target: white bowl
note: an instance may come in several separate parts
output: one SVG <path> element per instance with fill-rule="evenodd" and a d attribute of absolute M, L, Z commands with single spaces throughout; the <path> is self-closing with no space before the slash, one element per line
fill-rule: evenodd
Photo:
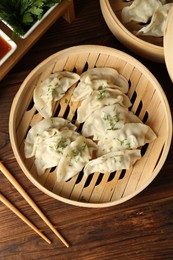
<path fill-rule="evenodd" d="M 1 60 L 0 58 L 0 66 L 11 56 L 16 49 L 17 47 L 16 43 L 10 38 L 0 29 L 0 37 L 2 37 L 5 41 L 11 48 L 2 58 Z M 1 46 L 0 48 L 1 50 Z"/>

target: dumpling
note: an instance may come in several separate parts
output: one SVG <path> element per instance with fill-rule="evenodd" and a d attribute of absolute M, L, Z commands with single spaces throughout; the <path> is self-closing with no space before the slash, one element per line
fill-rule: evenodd
<path fill-rule="evenodd" d="M 136 149 L 140 147 L 141 147 L 147 143 L 150 143 L 156 139 L 156 136 L 152 129 L 148 126 L 142 123 L 127 123 L 120 129 L 113 131 L 112 130 L 108 132 L 103 136 L 101 140 L 99 140 L 97 146 L 98 144 L 97 156 L 100 156 L 109 152 L 112 151 L 131 149 Z"/>
<path fill-rule="evenodd" d="M 57 72 L 51 75 L 40 83 L 40 84 L 35 87 L 33 94 L 33 98 L 35 107 L 40 114 L 45 118 L 47 117 L 51 117 L 52 115 L 55 102 L 61 99 L 65 94 L 68 89 L 80 79 L 80 77 L 78 74 L 66 71 L 61 71 L 63 72 Z"/>
<path fill-rule="evenodd" d="M 72 101 L 77 101 L 85 99 L 90 95 L 93 90 L 98 90 L 106 88 L 106 87 L 120 89 L 123 93 L 127 93 L 128 91 L 129 86 L 128 82 L 126 78 L 120 74 L 115 69 L 111 68 L 92 68 L 81 74 L 79 83 L 75 89 L 72 96 Z"/>
<path fill-rule="evenodd" d="M 80 77 L 80 81 L 86 83 L 86 84 L 90 84 L 93 82 L 95 83 L 98 88 L 99 83 L 97 84 L 98 81 L 102 82 L 102 79 L 105 84 L 103 87 L 104 88 L 106 84 L 106 87 L 110 85 L 115 85 L 119 87 L 120 87 L 122 92 L 127 93 L 128 89 L 128 82 L 126 78 L 123 75 L 119 74 L 117 70 L 113 68 L 92 68 L 83 73 Z"/>
<path fill-rule="evenodd" d="M 117 151 L 108 153 L 102 156 L 92 160 L 88 162 L 84 168 L 84 174 L 88 175 L 95 172 L 106 173 L 110 173 L 119 170 L 125 169 L 129 169 L 135 162 L 141 158 L 141 155 L 140 150 L 125 150 L 123 151 Z"/>
<path fill-rule="evenodd" d="M 56 173 L 57 179 L 57 181 L 66 181 L 68 180 L 80 172 L 89 161 L 92 157 L 93 151 L 96 150 L 96 145 L 93 141 L 82 136 L 79 136 L 76 140 L 70 143 L 70 144 L 64 152 L 59 162 Z"/>
<path fill-rule="evenodd" d="M 57 180 L 67 180 L 75 175 L 81 171 L 86 163 L 92 158 L 94 152 L 97 148 L 96 144 L 91 140 L 84 137 L 76 131 L 76 127 L 67 120 L 60 118 L 46 118 L 41 121 L 32 127 L 29 131 L 25 140 L 24 151 L 26 159 L 34 156 L 35 160 L 35 164 L 37 171 L 38 175 L 44 174 L 45 170 L 53 167 L 57 167 Z"/>
<path fill-rule="evenodd" d="M 26 158 L 30 158 L 30 157 L 34 156 L 34 146 L 37 142 L 38 139 L 45 136 L 48 130 L 53 132 L 54 131 L 58 132 L 58 131 L 67 129 L 72 130 L 76 130 L 76 126 L 74 125 L 68 120 L 61 118 L 48 118 L 44 119 L 35 124 L 28 132 L 25 141 L 25 154 Z"/>
<path fill-rule="evenodd" d="M 162 5 L 162 1 L 156 0 L 134 0 L 132 4 L 123 8 L 122 11 L 121 15 L 123 23 L 127 23 L 131 21 L 133 21 L 143 23 L 147 23 L 152 16 L 156 9 Z"/>
<path fill-rule="evenodd" d="M 98 109 L 105 106 L 115 104 L 117 103 L 123 105 L 121 106 L 129 107 L 132 105 L 128 96 L 124 94 L 124 93 L 117 89 L 104 88 L 106 89 L 96 90 L 92 91 L 92 92 L 89 97 L 83 100 L 78 108 L 77 113 L 77 120 L 79 123 L 83 123 L 89 116 L 89 115 L 97 109 Z"/>
<path fill-rule="evenodd" d="M 38 175 L 42 175 L 47 168 L 55 167 L 59 161 L 65 148 L 80 135 L 74 130 L 77 128 L 66 120 L 61 118 L 57 118 L 49 119 L 48 118 L 41 121 L 32 127 L 29 131 L 25 140 L 24 147 L 24 151 L 26 159 L 27 158 L 35 157 L 35 163 Z"/>
<path fill-rule="evenodd" d="M 87 118 L 83 125 L 82 130 L 82 134 L 86 137 L 93 136 L 93 140 L 100 140 L 105 134 L 111 130 L 116 130 L 121 128 L 125 125 L 124 124 L 129 122 L 140 123 L 141 121 L 140 119 L 125 107 L 122 106 L 118 104 L 113 104 L 115 105 L 106 106 L 96 110 Z"/>
<path fill-rule="evenodd" d="M 44 174 L 45 170 L 49 168 L 56 167 L 58 164 L 64 152 L 70 144 L 70 143 L 76 139 L 79 135 L 80 134 L 75 131 L 71 130 L 65 130 L 58 132 L 57 133 L 54 129 L 54 132 L 50 131 L 47 131 L 46 134 L 47 136 L 43 138 L 40 138 L 38 143 L 35 144 L 35 155 L 34 153 L 35 159 L 35 163 L 38 175 L 40 175 Z"/>
<path fill-rule="evenodd" d="M 153 15 L 150 23 L 142 28 L 137 32 L 137 35 L 144 35 L 148 36 L 163 37 L 164 33 L 165 24 L 168 13 L 172 4 L 167 4 L 162 6 L 161 6 L 155 11 Z"/>

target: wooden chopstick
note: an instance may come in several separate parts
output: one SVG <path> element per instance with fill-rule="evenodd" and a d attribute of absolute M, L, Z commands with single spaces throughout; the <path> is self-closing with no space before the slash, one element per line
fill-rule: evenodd
<path fill-rule="evenodd" d="M 1 194 L 3 193 L 0 193 L 0 201 L 2 202 L 10 209 L 20 218 L 30 227 L 39 235 L 49 244 L 51 244 L 51 241 L 40 231 L 39 230 L 39 229 L 28 220 L 16 207 Z"/>
<path fill-rule="evenodd" d="M 64 244 L 67 247 L 69 247 L 69 245 L 61 235 L 55 228 L 43 213 L 36 204 L 29 196 L 26 192 L 13 176 L 7 169 L 3 164 L 4 163 L 0 162 L 0 170 L 6 177 L 11 183 L 18 191 L 28 203 L 37 213 L 49 227 L 56 235 Z"/>

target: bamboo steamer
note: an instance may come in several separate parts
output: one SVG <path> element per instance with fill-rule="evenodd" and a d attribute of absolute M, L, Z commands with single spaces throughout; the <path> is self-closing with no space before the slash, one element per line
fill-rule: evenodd
<path fill-rule="evenodd" d="M 143 26 L 135 22 L 132 22 L 125 24 L 122 23 L 121 14 L 122 9 L 126 6 L 131 5 L 131 1 L 129 2 L 124 1 L 120 0 L 100 0 L 100 4 L 102 13 L 106 23 L 109 28 L 114 35 L 121 43 L 132 51 L 140 56 L 156 62 L 165 63 L 164 54 L 163 41 L 163 37 L 141 36 L 135 36 L 134 32 L 139 30 Z M 169 2 L 173 2 L 173 1 L 167 1 Z"/>
<path fill-rule="evenodd" d="M 173 6 L 172 6 L 169 12 L 165 27 L 164 40 L 164 49 L 165 61 L 167 68 L 169 74 L 172 81 L 173 83 L 173 55 L 171 49 L 172 51 L 173 41 L 173 35 L 172 31 L 173 25 Z"/>
<path fill-rule="evenodd" d="M 13 101 L 10 113 L 9 126 L 10 138 L 13 151 L 16 158 L 23 172 L 33 184 L 46 194 L 60 201 L 78 206 L 101 208 L 116 205 L 124 202 L 130 199 L 139 193 L 149 185 L 157 175 L 161 169 L 165 161 L 170 148 L 172 133 L 172 122 L 170 110 L 168 102 L 163 90 L 155 78 L 147 68 L 134 58 L 118 50 L 107 47 L 92 45 L 83 45 L 69 48 L 56 53 L 45 60 L 36 67 L 31 72 L 26 78 L 19 89 Z M 63 70 L 74 71 L 80 74 L 88 69 L 94 67 L 111 67 L 117 69 L 117 71 L 127 78 L 130 84 L 128 95 L 133 104 L 132 111 L 138 115 L 140 119 L 152 128 L 157 135 L 156 140 L 143 148 L 142 151 L 143 157 L 130 169 L 120 171 L 110 174 L 93 173 L 87 177 L 81 173 L 66 182 L 56 183 L 55 172 L 47 171 L 43 176 L 38 177 L 33 163 L 34 159 L 25 159 L 24 152 L 24 140 L 30 127 L 42 119 L 34 107 L 32 97 L 34 88 L 38 82 L 48 76 L 52 73 Z M 74 121 L 74 116 L 77 106 L 70 102 L 73 86 L 61 101 L 57 103 L 56 116 L 63 117 Z"/>

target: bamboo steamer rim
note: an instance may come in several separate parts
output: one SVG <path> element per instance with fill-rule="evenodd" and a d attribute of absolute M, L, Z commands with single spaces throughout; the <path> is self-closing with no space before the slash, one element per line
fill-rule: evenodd
<path fill-rule="evenodd" d="M 167 68 L 169 74 L 172 81 L 173 83 L 173 56 L 172 52 L 173 46 L 173 34 L 172 30 L 173 26 L 173 6 L 172 6 L 169 11 L 165 26 L 164 37 L 164 47 L 165 61 Z"/>
<path fill-rule="evenodd" d="M 113 34 L 121 41 L 123 42 L 123 44 L 128 46 L 128 48 L 135 52 L 139 55 L 149 59 L 156 62 L 165 63 L 164 54 L 164 48 L 161 46 L 159 46 L 143 40 L 136 36 L 128 30 L 118 18 L 115 14 L 110 4 L 109 0 L 100 0 L 100 4 L 101 8 L 104 18 Z M 141 55 L 141 51 L 143 54 L 143 52 L 147 55 Z M 113 26 L 117 26 L 116 28 Z"/>
<path fill-rule="evenodd" d="M 40 190 L 49 196 L 71 205 L 85 207 L 96 208 L 100 208 L 112 206 L 122 203 L 130 199 L 138 194 L 148 186 L 154 179 L 157 175 L 161 169 L 165 161 L 168 154 L 171 142 L 172 136 L 172 121 L 170 109 L 166 96 L 162 88 L 157 80 L 151 72 L 140 62 L 128 54 L 118 50 L 108 47 L 97 45 L 83 45 L 81 46 L 74 46 L 60 51 L 54 54 L 47 58 L 38 65 L 31 71 L 23 82 L 16 95 L 13 101 L 11 108 L 9 120 L 9 131 L 11 143 L 12 148 L 17 161 L 25 174 L 30 181 Z M 34 75 L 36 73 L 47 64 L 59 58 L 61 59 L 68 56 L 69 58 L 69 54 L 73 53 L 73 55 L 81 53 L 98 53 L 110 55 L 114 56 L 117 58 L 123 59 L 139 69 L 144 75 L 149 77 L 152 82 L 157 88 L 159 92 L 159 96 L 163 103 L 167 112 L 166 115 L 169 129 L 167 138 L 163 149 L 164 151 L 159 159 L 159 162 L 153 171 L 152 177 L 148 179 L 146 183 L 141 187 L 136 190 L 127 196 L 114 201 L 99 203 L 86 202 L 78 201 L 66 198 L 54 193 L 46 188 L 42 185 L 31 175 L 29 171 L 26 167 L 22 159 L 19 155 L 19 150 L 16 144 L 16 131 L 14 121 L 17 112 L 19 98 L 24 89 L 26 84 Z"/>

